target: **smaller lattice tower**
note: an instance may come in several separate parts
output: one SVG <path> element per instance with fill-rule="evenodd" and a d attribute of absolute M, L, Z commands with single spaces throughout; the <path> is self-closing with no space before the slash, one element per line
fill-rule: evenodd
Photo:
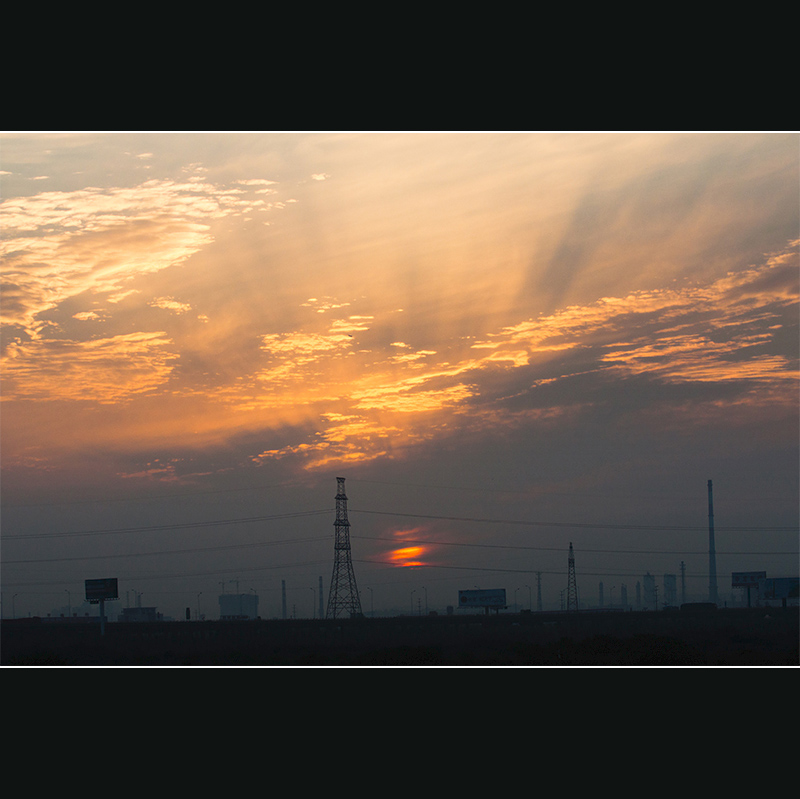
<path fill-rule="evenodd" d="M 334 550 L 335 556 L 326 614 L 326 618 L 336 618 L 342 616 L 359 617 L 363 615 L 352 562 L 347 511 L 347 497 L 345 493 L 345 478 L 337 478 L 338 491 L 336 497 L 335 542 Z"/>
<path fill-rule="evenodd" d="M 567 611 L 578 611 L 578 603 L 573 546 L 570 541 L 569 549 L 568 570 L 567 608 Z"/>

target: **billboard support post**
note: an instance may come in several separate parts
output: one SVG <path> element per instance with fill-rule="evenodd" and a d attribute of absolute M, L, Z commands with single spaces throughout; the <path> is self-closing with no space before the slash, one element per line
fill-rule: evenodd
<path fill-rule="evenodd" d="M 731 584 L 733 588 L 746 588 L 747 592 L 747 607 L 751 608 L 751 588 L 758 588 L 759 581 L 766 578 L 766 571 L 753 571 L 751 572 L 733 572 Z"/>
<path fill-rule="evenodd" d="M 91 604 L 99 604 L 100 622 L 100 628 L 101 636 L 105 635 L 105 600 L 118 600 L 118 582 L 117 578 L 105 578 L 103 579 L 91 579 L 85 580 L 85 590 L 86 600 Z"/>

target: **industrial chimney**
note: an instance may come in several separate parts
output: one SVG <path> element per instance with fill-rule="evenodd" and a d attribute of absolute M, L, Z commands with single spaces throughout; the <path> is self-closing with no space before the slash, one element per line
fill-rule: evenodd
<path fill-rule="evenodd" d="M 709 527 L 709 601 L 717 605 L 718 600 L 716 562 L 714 527 L 713 498 L 712 480 L 708 479 L 708 505 Z"/>

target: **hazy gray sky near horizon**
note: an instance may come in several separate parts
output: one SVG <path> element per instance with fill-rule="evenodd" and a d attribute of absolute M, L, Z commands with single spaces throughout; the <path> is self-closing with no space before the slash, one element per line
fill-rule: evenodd
<path fill-rule="evenodd" d="M 588 605 L 626 584 L 630 602 L 641 575 L 685 572 L 692 595 L 707 591 L 707 479 L 713 479 L 720 590 L 729 593 L 731 571 L 758 569 L 776 577 L 797 575 L 798 473 L 798 242 L 800 170 L 797 132 L 345 132 L 66 132 L 0 133 L 0 219 L 2 223 L 2 588 L 4 617 L 41 613 L 78 601 L 86 578 L 117 576 L 122 590 L 175 616 L 188 605 L 215 619 L 219 591 L 256 590 L 265 617 L 278 614 L 282 579 L 298 616 L 315 611 L 319 575 L 327 592 L 332 565 L 335 476 L 346 476 L 356 573 L 365 610 L 454 605 L 459 588 L 500 587 L 526 608 L 539 573 L 546 604 L 555 608 L 566 585 L 567 547 L 574 542 L 581 595 Z"/>

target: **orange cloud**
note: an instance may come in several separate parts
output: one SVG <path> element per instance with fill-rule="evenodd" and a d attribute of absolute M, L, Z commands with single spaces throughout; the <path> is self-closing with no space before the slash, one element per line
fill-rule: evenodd
<path fill-rule="evenodd" d="M 728 360 L 726 356 L 732 356 L 742 349 L 769 341 L 769 336 L 751 337 L 741 337 L 722 343 L 715 342 L 706 336 L 687 335 L 664 338 L 654 343 L 647 341 L 605 354 L 602 360 L 613 365 L 617 370 L 629 374 L 646 374 L 673 382 L 719 382 L 737 380 L 769 381 L 774 380 L 797 380 L 800 375 L 796 368 L 792 368 L 785 357 L 776 355 L 756 355 L 744 361 Z"/>
<path fill-rule="evenodd" d="M 87 401 L 109 404 L 128 401 L 134 396 L 151 392 L 164 385 L 171 375 L 176 355 L 172 349 L 172 343 L 163 332 L 135 333 L 85 341 L 38 339 L 26 343 L 15 341 L 9 345 L 3 365 L 3 400 L 60 400 Z"/>
<path fill-rule="evenodd" d="M 552 314 L 518 323 L 473 344 L 473 349 L 490 349 L 497 360 L 507 351 L 513 365 L 524 365 L 525 359 L 552 355 L 594 347 L 605 350 L 598 360 L 598 368 L 609 368 L 624 375 L 645 375 L 672 382 L 710 382 L 735 380 L 796 381 L 799 375 L 795 364 L 783 355 L 762 353 L 756 348 L 769 345 L 780 328 L 777 317 L 785 309 L 798 306 L 797 242 L 791 242 L 788 251 L 771 255 L 762 266 L 726 276 L 707 285 L 690 285 L 677 289 L 634 292 L 623 297 L 605 297 L 589 305 L 568 307 Z"/>
<path fill-rule="evenodd" d="M 632 293 L 621 297 L 606 297 L 586 306 L 574 306 L 506 327 L 478 342 L 457 342 L 418 352 L 406 362 L 391 353 L 414 351 L 405 341 L 387 338 L 383 350 L 359 349 L 353 338 L 340 334 L 336 321 L 323 331 L 264 336 L 262 345 L 272 364 L 257 375 L 265 388 L 251 400 L 275 411 L 289 401 L 296 412 L 304 408 L 313 433 L 290 445 L 262 452 L 258 459 L 300 456 L 307 470 L 401 455 L 407 447 L 444 435 L 462 425 L 483 428 L 521 423 L 551 424 L 580 409 L 579 399 L 569 407 L 517 406 L 515 411 L 488 400 L 501 380 L 521 372 L 506 398 L 523 395 L 575 375 L 569 371 L 549 376 L 545 370 L 566 354 L 578 354 L 584 375 L 603 372 L 624 377 L 648 377 L 656 381 L 718 383 L 744 380 L 762 383 L 761 391 L 749 394 L 749 402 L 776 402 L 776 391 L 794 390 L 798 377 L 797 365 L 787 355 L 767 350 L 781 326 L 780 314 L 798 303 L 794 254 L 773 256 L 762 266 L 706 284 Z M 365 327 L 381 330 L 381 315 L 370 315 Z M 331 310 L 338 304 L 328 297 L 326 307 Z"/>
<path fill-rule="evenodd" d="M 244 190 L 224 190 L 194 175 L 181 182 L 169 180 L 152 180 L 135 187 L 107 189 L 93 188 L 70 192 L 44 192 L 34 196 L 9 199 L 2 203 L 4 236 L 0 245 L 3 287 L 2 323 L 23 328 L 30 337 L 38 334 L 44 324 L 38 315 L 85 291 L 108 294 L 110 301 L 126 292 L 132 278 L 157 272 L 185 261 L 212 241 L 211 223 L 226 216 L 265 208 L 263 199 L 247 195 Z"/>

